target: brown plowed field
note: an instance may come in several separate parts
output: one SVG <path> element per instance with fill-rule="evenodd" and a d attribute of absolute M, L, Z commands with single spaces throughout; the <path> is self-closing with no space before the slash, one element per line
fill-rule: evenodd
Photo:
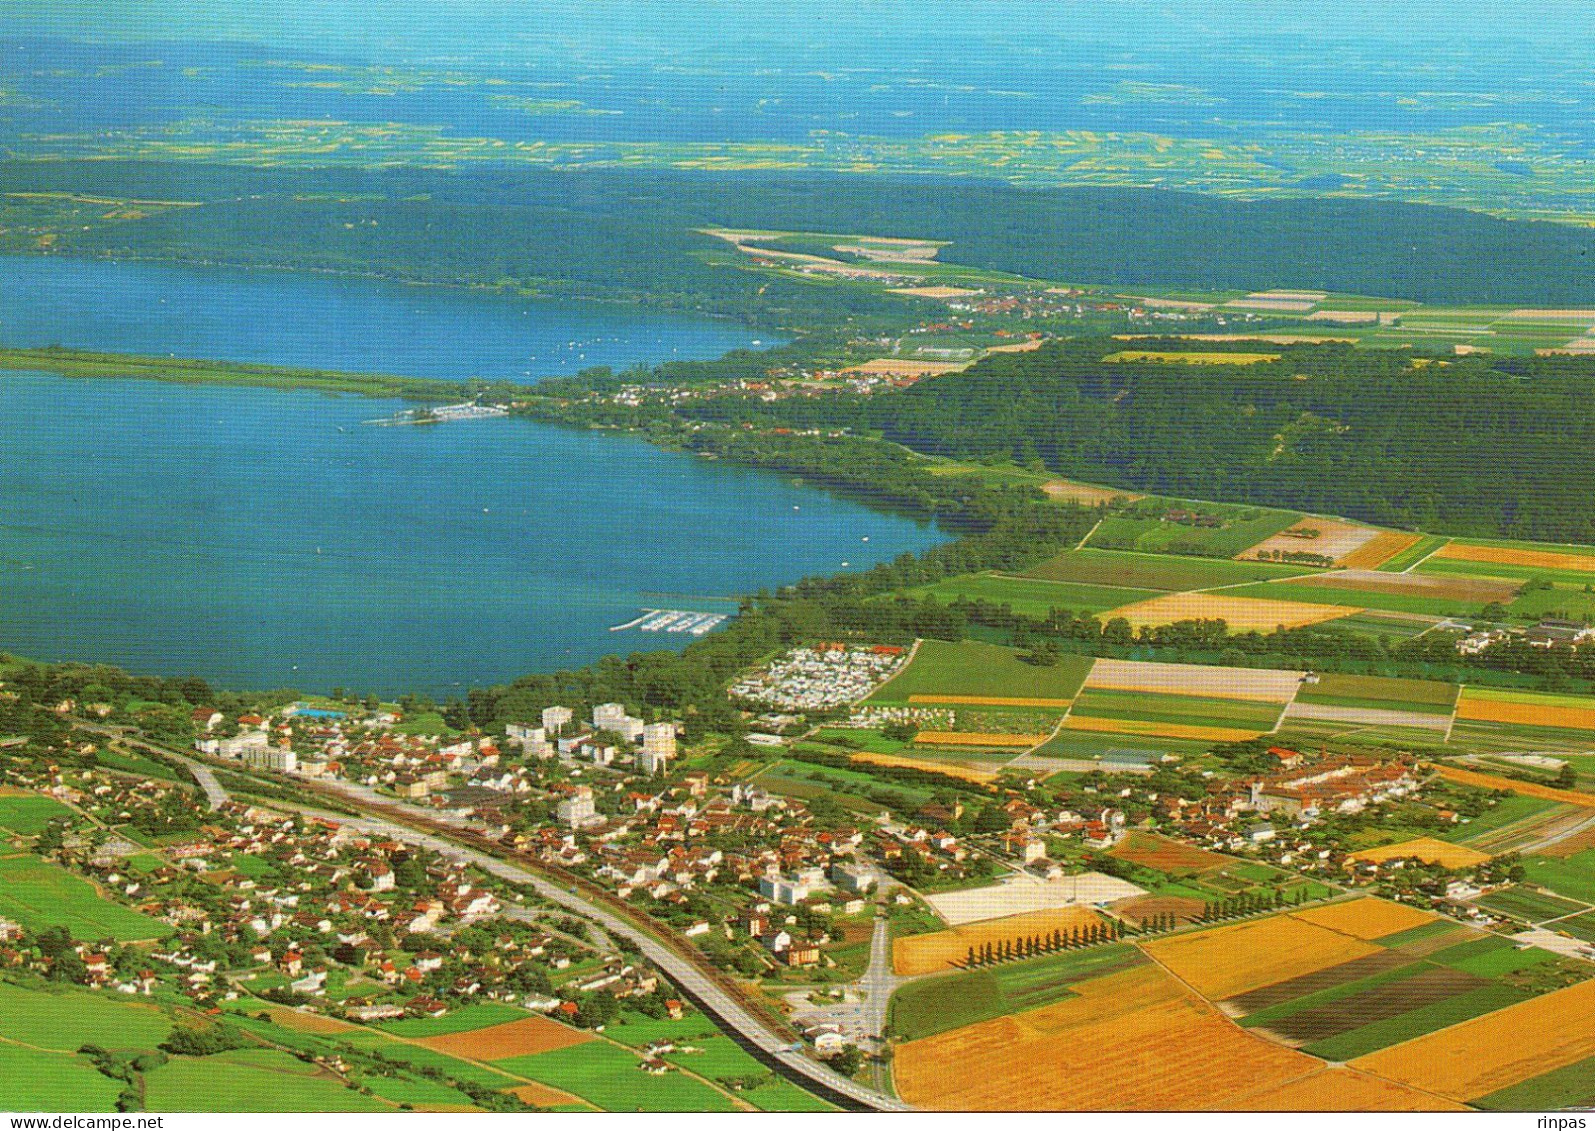
<path fill-rule="evenodd" d="M 1443 967 L 1433 967 L 1407 978 L 1399 979 L 1325 1005 L 1306 1009 L 1275 1021 L 1263 1030 L 1288 1043 L 1306 1044 L 1351 1031 L 1365 1025 L 1395 1017 L 1413 1010 L 1439 1003 L 1489 984 L 1487 980 L 1461 971 Z"/>
<path fill-rule="evenodd" d="M 1246 1016 L 1277 1005 L 1398 968 L 1411 962 L 1413 957 L 1390 950 L 1381 949 L 1357 959 L 1273 984 L 1226 1000 L 1226 1006 L 1235 1009 L 1240 1016 Z"/>
<path fill-rule="evenodd" d="M 1257 559 L 1262 551 L 1305 552 L 1321 555 L 1337 562 L 1366 546 L 1381 533 L 1369 527 L 1326 519 L 1305 517 L 1289 529 L 1296 530 L 1312 529 L 1319 532 L 1318 537 L 1293 537 L 1284 532 L 1274 535 L 1237 555 L 1237 559 Z"/>
<path fill-rule="evenodd" d="M 1132 921 L 1137 927 L 1157 915 L 1173 915 L 1180 922 L 1194 922 L 1203 914 L 1207 905 L 1205 901 L 1197 899 L 1171 896 L 1144 896 L 1136 897 L 1113 904 L 1112 909 L 1117 915 Z"/>
<path fill-rule="evenodd" d="M 1319 574 L 1295 579 L 1291 585 L 1403 596 L 1429 597 L 1482 604 L 1494 601 L 1507 602 L 1517 595 L 1518 586 L 1512 582 L 1483 579 L 1461 578 L 1443 575 L 1384 573 L 1369 569 L 1348 569 L 1342 572 Z"/>
<path fill-rule="evenodd" d="M 442 1035 L 420 1039 L 417 1043 L 443 1053 L 481 1061 L 491 1061 L 551 1051 L 592 1040 L 593 1036 L 573 1030 L 542 1017 L 529 1017 L 524 1019 L 460 1033 Z"/>
<path fill-rule="evenodd" d="M 1154 834 L 1131 830 L 1108 854 L 1114 857 L 1172 874 L 1192 874 L 1221 868 L 1233 862 L 1227 857 Z"/>
<path fill-rule="evenodd" d="M 1183 664 L 1167 664 L 1099 658 L 1095 662 L 1085 682 L 1085 688 L 1176 694 L 1283 703 L 1294 697 L 1302 676 L 1300 672 Z"/>
<path fill-rule="evenodd" d="M 1068 480 L 1059 479 L 1044 483 L 1041 488 L 1050 498 L 1093 506 L 1119 498 L 1132 502 L 1142 499 L 1144 495 L 1129 491 L 1091 485 Z"/>
<path fill-rule="evenodd" d="M 530 1083 L 506 1089 L 507 1093 L 515 1096 L 526 1103 L 545 1108 L 579 1105 L 586 1103 L 580 1098 L 539 1083 Z"/>
<path fill-rule="evenodd" d="M 1350 1061 L 1353 1068 L 1462 1101 L 1473 1099 L 1595 1056 L 1595 981 L 1586 981 Z"/>

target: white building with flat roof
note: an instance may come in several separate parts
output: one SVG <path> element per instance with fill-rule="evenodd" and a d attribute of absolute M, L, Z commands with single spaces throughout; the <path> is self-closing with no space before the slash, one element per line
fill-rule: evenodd
<path fill-rule="evenodd" d="M 542 712 L 541 717 L 543 727 L 546 733 L 558 733 L 560 729 L 569 724 L 574 719 L 574 712 L 570 708 L 556 705 L 545 708 Z"/>

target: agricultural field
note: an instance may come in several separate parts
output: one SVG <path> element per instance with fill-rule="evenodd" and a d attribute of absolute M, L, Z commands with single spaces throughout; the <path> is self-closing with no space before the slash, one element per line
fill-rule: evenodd
<path fill-rule="evenodd" d="M 720 1112 L 736 1110 L 730 1098 L 699 1080 L 677 1071 L 656 1077 L 641 1071 L 639 1054 L 604 1040 L 593 1040 L 560 1049 L 501 1061 L 500 1067 L 581 1098 L 604 1110 L 618 1112 Z"/>
<path fill-rule="evenodd" d="M 1419 535 L 1411 545 L 1386 560 L 1375 568 L 1383 572 L 1397 573 L 1409 570 L 1418 565 L 1450 540 L 1444 536 L 1434 535 Z M 1359 568 L 1370 568 L 1365 565 Z"/>
<path fill-rule="evenodd" d="M 1075 984 L 1072 996 L 1046 1006 L 961 1027 L 903 1044 L 896 1052 L 895 1071 L 899 1094 L 919 1107 L 943 1110 L 1199 1110 L 1222 1106 L 1245 1107 L 1248 1095 L 1271 1092 L 1322 1069 L 1320 1061 L 1249 1035 L 1157 966 L 1139 966 Z"/>
<path fill-rule="evenodd" d="M 1143 499 L 1144 495 L 1130 491 L 1095 485 L 1064 479 L 1050 479 L 1040 484 L 1041 488 L 1049 497 L 1059 501 L 1075 503 L 1087 506 L 1098 506 L 1103 504 L 1132 503 Z"/>
<path fill-rule="evenodd" d="M 937 703 L 943 696 L 1036 699 L 1065 704 L 1074 697 L 1091 666 L 1091 658 L 1064 655 L 1055 666 L 1043 667 L 1025 663 L 1013 649 L 971 641 L 956 643 L 923 640 L 912 662 L 874 691 L 864 702 L 874 704 Z"/>
<path fill-rule="evenodd" d="M 1147 943 L 1148 953 L 1193 985 L 1247 1030 L 1331 1062 L 1349 1061 L 1582 982 L 1595 968 L 1536 948 L 1521 949 L 1510 940 L 1489 935 L 1412 908 L 1373 899 L 1357 899 Z"/>
<path fill-rule="evenodd" d="M 59 1112 L 112 1111 L 123 1084 L 104 1076 L 86 1057 L 66 1055 L 0 1043 L 0 1109 L 16 1112 Z"/>
<path fill-rule="evenodd" d="M 1269 597 L 1245 596 L 1237 589 L 1222 593 L 1200 592 L 1168 594 L 1110 609 L 1102 614 L 1104 619 L 1123 618 L 1134 628 L 1163 626 L 1184 620 L 1205 619 L 1223 620 L 1232 632 L 1250 631 L 1271 632 L 1280 628 L 1297 628 L 1338 619 L 1363 610 L 1361 605 L 1343 606 L 1316 601 L 1274 599 L 1275 585 L 1248 586 L 1249 591 L 1269 591 Z"/>
<path fill-rule="evenodd" d="M 1595 731 L 1595 698 L 1580 696 L 1469 686 L 1463 689 L 1457 704 L 1456 713 L 1459 720 L 1566 730 Z"/>
<path fill-rule="evenodd" d="M 1477 572 L 1487 575 L 1488 568 L 1499 566 L 1582 574 L 1595 579 L 1595 554 L 1588 553 L 1588 548 L 1495 541 L 1452 540 L 1435 552 L 1429 562 L 1464 562 L 1485 567 Z"/>
<path fill-rule="evenodd" d="M 145 1074 L 145 1103 L 149 1111 L 180 1112 L 379 1112 L 396 1110 L 397 1104 L 349 1089 L 332 1071 L 300 1061 L 289 1053 L 268 1049 L 243 1049 L 202 1058 L 173 1057 L 165 1064 Z"/>
<path fill-rule="evenodd" d="M 1152 833 L 1132 829 L 1119 843 L 1109 850 L 1109 854 L 1119 859 L 1175 876 L 1189 876 L 1222 869 L 1237 863 L 1231 858 Z"/>
<path fill-rule="evenodd" d="M 1535 1081 L 1545 1081 L 1535 1098 L 1574 1102 L 1590 1093 L 1589 1081 L 1563 1077 L 1554 1083 L 1547 1081 L 1551 1074 L 1595 1058 L 1595 981 L 1585 981 L 1355 1059 L 1352 1067 L 1462 1102 L 1482 1101 Z"/>
<path fill-rule="evenodd" d="M 1350 860 L 1361 862 L 1382 863 L 1392 860 L 1413 859 L 1451 869 L 1471 868 L 1492 859 L 1490 854 L 1431 837 L 1420 837 L 1379 847 L 1362 850 L 1348 855 Z"/>
<path fill-rule="evenodd" d="M 1517 596 L 1518 583 L 1507 581 L 1414 573 L 1385 573 L 1374 570 L 1341 570 L 1286 581 L 1252 585 L 1225 591 L 1231 596 L 1354 607 L 1434 617 L 1476 617 L 1484 606 L 1493 602 L 1509 603 Z"/>
<path fill-rule="evenodd" d="M 1296 690 L 1302 673 L 1098 659 L 1063 724 L 1068 731 L 1220 741 L 1234 741 L 1273 731 L 1284 707 Z"/>
<path fill-rule="evenodd" d="M 1324 673 L 1316 683 L 1304 683 L 1286 713 L 1284 727 L 1312 729 L 1309 724 L 1321 724 L 1328 732 L 1370 729 L 1393 740 L 1433 744 L 1442 743 L 1452 724 L 1453 705 L 1459 689 L 1454 685 L 1430 681 Z"/>
<path fill-rule="evenodd" d="M 910 1041 L 1008 1014 L 1032 1009 L 1072 996 L 1072 985 L 1146 963 L 1145 955 L 1129 943 L 1115 943 L 914 981 L 898 990 L 891 1002 L 889 1029 L 897 1038 Z"/>
<path fill-rule="evenodd" d="M 93 940 L 112 938 L 122 942 L 163 938 L 172 931 L 168 925 L 106 899 L 92 884 L 59 866 L 31 855 L 0 856 L 0 915 L 35 931 L 54 926 L 66 926 L 75 938 Z"/>
<path fill-rule="evenodd" d="M 1456 685 L 1436 681 L 1329 673 L 1322 673 L 1315 682 L 1303 684 L 1295 697 L 1295 702 L 1343 708 L 1389 710 L 1450 717 L 1459 692 Z"/>
<path fill-rule="evenodd" d="M 959 968 L 964 962 L 970 949 L 1039 935 L 1046 936 L 1059 929 L 1067 933 L 1076 928 L 1083 929 L 1103 921 L 1089 907 L 1071 906 L 1044 910 L 950 927 L 946 930 L 897 938 L 893 944 L 893 963 L 895 972 L 901 976 L 915 976 Z"/>
<path fill-rule="evenodd" d="M 1576 915 L 1589 911 L 1591 905 L 1547 893 L 1525 885 L 1514 885 L 1477 898 L 1472 902 L 1488 911 L 1513 918 L 1532 925 Z"/>
<path fill-rule="evenodd" d="M 1145 500 L 1125 512 L 1106 516 L 1086 543 L 1095 548 L 1155 552 L 1227 559 L 1236 558 L 1263 541 L 1296 523 L 1302 517 L 1296 513 L 1250 508 L 1238 508 L 1206 503 L 1196 504 L 1204 514 L 1218 515 L 1221 525 L 1199 526 L 1165 520 L 1164 515 L 1172 504 L 1166 500 Z"/>
<path fill-rule="evenodd" d="M 1346 559 L 1363 550 L 1379 538 L 1381 532 L 1373 527 L 1321 518 L 1308 516 L 1236 553 L 1237 558 L 1268 560 L 1279 555 L 1304 552 L 1330 559 L 1337 565 L 1344 565 Z"/>
<path fill-rule="evenodd" d="M 1123 350 L 1106 356 L 1101 360 L 1105 363 L 1147 362 L 1156 363 L 1225 365 L 1251 365 L 1266 362 L 1279 361 L 1281 354 L 1247 352 L 1169 351 Z"/>
<path fill-rule="evenodd" d="M 1307 572 L 1304 567 L 1266 563 L 1178 557 L 1170 555 L 1087 548 L 1066 551 L 1024 572 L 1023 576 L 1039 580 L 1176 592 L 1271 580 L 1277 577 L 1295 577 Z"/>
<path fill-rule="evenodd" d="M 943 603 L 951 604 L 959 600 L 980 601 L 1009 606 L 1015 613 L 1043 620 L 1053 609 L 1066 609 L 1076 612 L 1096 613 L 1156 596 L 1153 590 L 1071 582 L 1037 580 L 986 573 L 951 578 L 934 584 L 903 590 L 906 595 L 918 598 L 929 596 Z"/>
<path fill-rule="evenodd" d="M 76 819 L 76 815 L 69 807 L 53 799 L 40 794 L 8 789 L 0 786 L 0 833 L 7 832 L 26 837 L 37 836 L 45 830 L 51 820 L 58 818 Z"/>

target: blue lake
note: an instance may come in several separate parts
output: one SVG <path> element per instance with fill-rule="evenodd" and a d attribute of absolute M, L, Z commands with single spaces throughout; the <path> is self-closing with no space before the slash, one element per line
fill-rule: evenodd
<path fill-rule="evenodd" d="M 0 382 L 0 647 L 33 658 L 103 661 L 150 674 L 197 674 L 224 686 L 450 694 L 531 671 L 580 666 L 605 654 L 683 646 L 682 634 L 607 631 L 648 607 L 735 611 L 727 598 L 818 572 L 858 569 L 943 540 L 935 528 L 864 508 L 774 474 L 731 467 L 624 438 L 500 418 L 422 428 L 361 426 L 403 407 L 399 402 L 311 393 L 8 373 Z M 213 317 L 195 339 L 182 318 L 142 319 L 115 263 L 79 264 L 77 298 L 95 332 L 70 344 L 108 349 L 400 370 L 380 343 L 367 339 L 368 366 L 350 365 L 348 338 L 329 338 L 330 358 L 301 355 L 316 343 L 284 344 L 243 318 L 233 339 Z M 273 295 L 315 305 L 330 280 L 272 273 L 241 273 Z M 656 316 L 608 305 L 581 313 L 622 339 L 655 332 Z M 452 295 L 450 322 L 458 339 L 472 337 L 467 300 L 483 303 L 480 337 L 490 337 L 505 315 L 487 296 Z M 8 299 L 4 319 L 43 327 L 49 319 Z M 230 303 L 255 284 L 232 277 L 216 285 Z M 437 341 L 393 345 L 403 351 L 447 352 Z M 71 329 L 66 299 L 52 295 L 57 323 Z M 366 284 L 404 304 L 418 292 Z M 368 293 L 353 302 L 397 318 Z M 95 272 L 107 281 L 98 291 L 84 281 Z M 700 337 L 697 357 L 716 352 Z"/>
<path fill-rule="evenodd" d="M 773 344 L 777 340 L 728 321 L 619 303 L 516 296 L 500 292 L 421 286 L 336 275 L 52 257 L 0 256 L 0 346 L 27 347 L 58 345 L 86 349 L 456 379 L 475 377 L 528 381 L 604 364 L 619 370 L 632 364 L 716 357 L 734 348 Z"/>

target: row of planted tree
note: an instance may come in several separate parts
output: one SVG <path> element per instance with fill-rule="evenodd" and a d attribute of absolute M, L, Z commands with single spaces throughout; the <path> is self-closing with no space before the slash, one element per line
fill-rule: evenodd
<path fill-rule="evenodd" d="M 1149 917 L 1137 928 L 1132 928 L 1122 921 L 1113 919 L 1065 930 L 1061 928 L 1038 934 L 990 942 L 969 947 L 961 966 L 967 969 L 978 968 L 1066 951 L 1091 947 L 1119 941 L 1129 934 L 1146 935 L 1167 932 L 1179 925 L 1179 919 L 1173 914 L 1163 913 Z"/>

